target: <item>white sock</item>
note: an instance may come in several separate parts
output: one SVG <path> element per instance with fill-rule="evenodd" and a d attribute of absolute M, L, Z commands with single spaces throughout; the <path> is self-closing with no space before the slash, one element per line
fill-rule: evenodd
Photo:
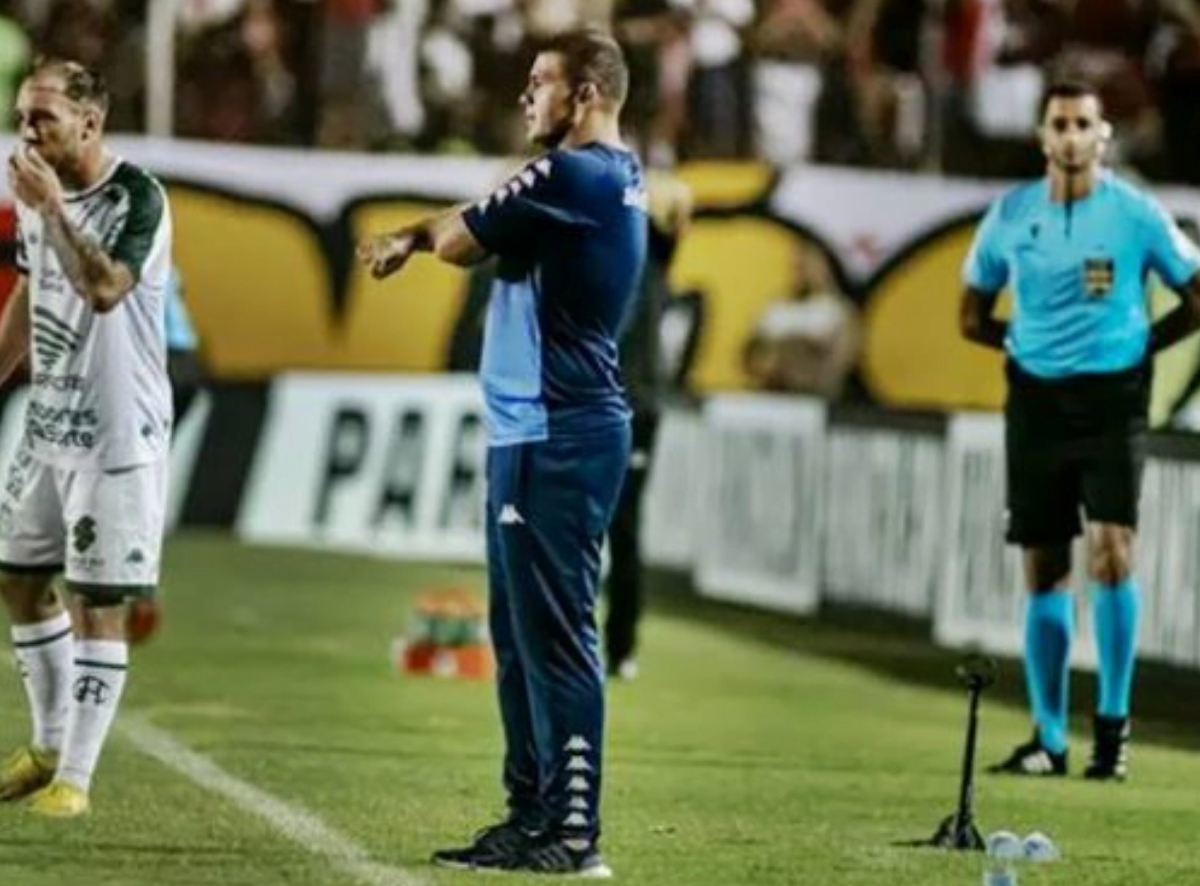
<path fill-rule="evenodd" d="M 40 623 L 12 626 L 11 633 L 15 656 L 29 704 L 32 723 L 32 744 L 38 749 L 58 752 L 62 745 L 69 704 L 74 654 L 74 642 L 70 617 L 65 611 L 53 618 Z"/>
<path fill-rule="evenodd" d="M 87 792 L 104 743 L 117 711 L 126 680 L 128 660 L 128 645 L 125 641 L 81 640 L 75 644 L 75 664 L 70 696 L 70 704 L 65 737 L 56 777 Z"/>

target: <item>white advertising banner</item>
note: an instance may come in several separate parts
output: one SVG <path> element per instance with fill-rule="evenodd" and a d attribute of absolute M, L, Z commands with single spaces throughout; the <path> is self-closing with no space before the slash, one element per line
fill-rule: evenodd
<path fill-rule="evenodd" d="M 693 480 L 704 487 L 700 505 L 700 544 L 696 559 L 696 584 L 702 595 L 797 613 L 813 613 L 819 602 L 821 530 L 823 515 L 825 428 L 824 403 L 791 397 L 759 395 L 727 395 L 708 400 L 703 411 L 704 433 L 701 468 Z"/>
<path fill-rule="evenodd" d="M 943 549 L 945 511 L 939 504 L 944 498 L 944 445 L 941 435 L 884 427 L 833 425 L 829 431 L 826 461 L 825 521 L 823 527 L 823 595 L 839 603 L 861 604 L 914 616 L 927 616 L 932 610 Z"/>
<path fill-rule="evenodd" d="M 297 374 L 284 375 L 273 383 L 268 413 L 238 520 L 237 533 L 247 541 L 327 547 L 390 556 L 481 562 L 484 554 L 483 522 L 485 441 L 481 397 L 475 380 L 468 376 L 423 377 Z"/>
<path fill-rule="evenodd" d="M 1023 648 L 1023 625 L 1026 590 L 1019 549 L 1005 542 L 1005 471 L 1003 418 L 993 414 L 958 414 L 951 418 L 948 430 L 946 452 L 945 556 L 933 625 L 935 639 L 942 645 L 977 648 L 1008 655 L 1019 655 Z M 1076 592 L 1076 630 L 1071 659 L 1076 667 L 1095 667 L 1095 657 L 1087 595 Z M 1078 592 L 1084 588 L 1085 567 L 1082 544 L 1075 545 L 1072 584 Z"/>
<path fill-rule="evenodd" d="M 687 571 L 694 565 L 698 544 L 699 516 L 702 510 L 703 485 L 698 479 L 705 473 L 702 461 L 703 426 L 699 410 L 682 408 L 665 410 L 660 420 L 642 501 L 640 536 L 643 558 L 648 565 Z"/>
<path fill-rule="evenodd" d="M 1139 530 L 1135 552 L 1136 571 L 1143 603 L 1139 642 L 1141 656 L 1188 666 L 1200 665 L 1200 461 L 1152 457 L 1148 462 L 1144 479 Z"/>

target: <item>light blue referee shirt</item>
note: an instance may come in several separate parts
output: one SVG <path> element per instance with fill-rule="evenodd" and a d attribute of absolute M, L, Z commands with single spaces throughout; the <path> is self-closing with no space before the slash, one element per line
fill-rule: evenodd
<path fill-rule="evenodd" d="M 1010 286 L 1014 296 L 1014 310 L 1005 347 L 1010 356 L 1026 373 L 1045 378 L 1118 372 L 1135 366 L 1145 358 L 1150 326 L 1146 279 L 1152 271 L 1173 288 L 1181 287 L 1200 271 L 1200 251 L 1154 198 L 1109 173 L 1103 173 L 1089 196 L 1069 204 L 1052 202 L 1047 178 L 1015 188 L 995 200 L 984 217 L 962 271 L 966 286 L 992 294 Z"/>

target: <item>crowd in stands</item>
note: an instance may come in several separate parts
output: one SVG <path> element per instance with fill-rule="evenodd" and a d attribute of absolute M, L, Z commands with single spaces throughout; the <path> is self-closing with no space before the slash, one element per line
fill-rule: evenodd
<path fill-rule="evenodd" d="M 648 162 L 663 167 L 684 159 L 761 157 L 778 164 L 809 161 L 1014 177 L 1040 170 L 1039 157 L 1028 147 L 1039 94 L 1046 78 L 1084 78 L 1100 85 L 1116 130 L 1115 159 L 1153 179 L 1200 183 L 1200 0 L 182 0 L 178 3 L 174 132 L 180 137 L 359 149 L 504 154 L 521 148 L 516 103 L 533 50 L 547 34 L 587 23 L 611 28 L 626 47 L 635 78 L 625 123 Z M 104 70 L 114 91 L 113 129 L 142 132 L 146 125 L 147 0 L 0 0 L 0 107 L 6 122 L 19 70 L 34 52 L 74 57 Z"/>

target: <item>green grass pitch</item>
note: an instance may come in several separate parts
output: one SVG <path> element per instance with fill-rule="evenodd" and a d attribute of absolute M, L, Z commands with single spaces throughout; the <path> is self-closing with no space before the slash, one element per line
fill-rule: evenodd
<path fill-rule="evenodd" d="M 955 800 L 965 703 L 948 674 L 944 687 L 869 665 L 872 653 L 890 644 L 904 656 L 912 641 L 816 624 L 779 628 L 769 640 L 738 627 L 739 617 L 699 618 L 679 599 L 652 612 L 646 624 L 640 679 L 610 687 L 604 852 L 620 883 L 654 886 L 883 886 L 966 886 L 980 881 L 980 858 L 895 845 L 930 833 Z M 409 595 L 448 583 L 483 589 L 479 571 L 408 565 L 332 554 L 248 548 L 223 536 L 186 534 L 171 541 L 165 572 L 166 618 L 161 632 L 135 655 L 125 711 L 138 714 L 237 778 L 309 812 L 415 884 L 479 882 L 476 876 L 435 871 L 424 863 L 432 849 L 461 840 L 500 811 L 498 728 L 491 685 L 400 677 L 389 666 L 389 643 L 404 627 Z M 285 838 L 270 824 L 147 757 L 118 732 L 100 765 L 90 817 L 67 823 L 36 821 L 17 805 L 0 806 L 0 884 L 7 886 L 215 886 L 352 885 L 361 881 L 329 859 Z M 1063 847 L 1062 862 L 1021 871 L 1024 886 L 1200 883 L 1200 754 L 1143 740 L 1134 746 L 1133 779 L 1125 785 L 1093 785 L 1076 778 L 1048 784 L 980 777 L 976 809 L 984 829 L 1045 830 Z M 1029 729 L 1019 707 L 985 700 L 980 753 L 983 762 L 1001 755 Z M 0 738 L 5 748 L 26 738 L 24 704 L 14 672 L 0 678 Z M 1074 768 L 1081 771 L 1088 736 L 1075 734 Z M 527 882 L 517 876 L 487 882 Z"/>

